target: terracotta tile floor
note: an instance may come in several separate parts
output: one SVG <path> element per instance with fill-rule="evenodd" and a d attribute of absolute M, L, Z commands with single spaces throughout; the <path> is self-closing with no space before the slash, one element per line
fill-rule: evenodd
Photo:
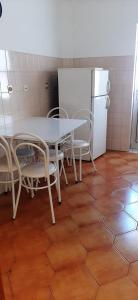
<path fill-rule="evenodd" d="M 88 161 L 83 163 L 83 182 L 74 185 L 74 177 L 71 166 L 67 168 L 67 172 L 70 185 L 66 186 L 62 178 L 62 205 L 58 206 L 56 193 L 53 189 L 53 196 L 56 219 L 56 225 L 51 224 L 50 210 L 47 191 L 40 191 L 33 200 L 23 190 L 16 220 L 14 221 L 10 218 L 11 212 L 11 197 L 10 193 L 5 194 L 0 196 L 0 269 L 1 273 L 0 296 L 0 300 L 3 299 L 2 292 L 2 284 L 6 300 L 138 300 L 138 182 L 138 154 L 134 153 L 114 152 L 109 152 L 97 160 L 96 159 L 97 173 L 92 173 L 91 165 Z"/>

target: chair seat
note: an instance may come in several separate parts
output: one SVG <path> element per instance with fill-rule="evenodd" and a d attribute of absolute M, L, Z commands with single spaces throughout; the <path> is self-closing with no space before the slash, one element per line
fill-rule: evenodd
<path fill-rule="evenodd" d="M 55 149 L 50 149 L 49 154 L 49 160 L 55 162 L 56 160 L 56 153 Z M 58 160 L 62 160 L 64 157 L 64 153 L 60 150 L 58 150 Z"/>
<path fill-rule="evenodd" d="M 5 173 L 9 172 L 7 161 L 6 157 L 2 157 L 0 160 L 0 173 Z M 12 166 L 13 173 L 14 172 L 18 170 L 16 165 L 13 161 Z"/>
<path fill-rule="evenodd" d="M 90 144 L 88 144 L 90 143 L 84 140 L 73 140 L 72 142 L 73 148 L 84 148 L 89 147 Z M 71 144 L 67 144 L 70 146 L 71 148 Z"/>
<path fill-rule="evenodd" d="M 25 165 L 27 166 L 23 167 L 22 171 L 22 175 L 25 177 L 34 178 L 41 178 L 46 177 L 45 169 L 44 164 L 44 162 L 36 162 L 29 165 Z M 56 166 L 54 164 L 50 163 L 49 166 L 49 175 L 51 175 L 56 172 Z"/>

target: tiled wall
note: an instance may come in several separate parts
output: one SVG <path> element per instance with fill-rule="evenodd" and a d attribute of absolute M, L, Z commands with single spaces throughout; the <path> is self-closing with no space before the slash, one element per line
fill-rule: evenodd
<path fill-rule="evenodd" d="M 20 118 L 28 116 L 45 116 L 47 113 L 52 103 L 57 101 L 57 68 L 61 66 L 62 62 L 61 59 L 29 54 L 0 50 L 0 81 L 1 85 L 0 90 L 0 126 L 6 123 L 6 124 L 10 122 L 14 119 Z M 13 89 L 13 93 L 8 93 L 8 85 L 11 85 Z"/>
<path fill-rule="evenodd" d="M 102 67 L 106 69 L 109 69 L 110 73 L 111 89 L 110 95 L 111 103 L 110 108 L 108 112 L 108 117 L 107 140 L 107 148 L 114 150 L 122 150 L 127 151 L 130 145 L 131 123 L 132 94 L 133 73 L 134 57 L 132 56 L 118 56 L 116 57 L 104 57 L 88 58 L 64 59 L 63 62 L 63 67 Z"/>

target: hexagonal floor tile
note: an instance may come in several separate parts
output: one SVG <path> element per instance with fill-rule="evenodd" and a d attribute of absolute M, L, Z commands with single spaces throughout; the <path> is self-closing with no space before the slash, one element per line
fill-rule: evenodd
<path fill-rule="evenodd" d="M 20 293 L 14 296 L 14 300 L 25 300 L 23 299 L 28 300 L 34 299 L 39 300 L 55 300 L 49 288 L 47 287 L 43 287 L 39 288 L 36 286 L 35 286 L 31 289 L 27 289 L 23 291 L 25 292 L 21 293 Z"/>
<path fill-rule="evenodd" d="M 64 270 L 56 273 L 51 283 L 52 291 L 55 300 L 62 300 L 60 299 L 67 300 L 94 300 L 96 295 L 97 289 L 97 285 L 96 281 L 92 278 L 87 270 L 84 266 L 80 267 L 74 268 Z"/>
<path fill-rule="evenodd" d="M 105 186 L 106 182 L 105 180 L 101 175 L 97 173 L 92 176 L 90 175 L 84 178 L 84 183 L 88 185 L 89 186 L 94 186 L 92 185 L 96 186 L 94 185 L 104 184 Z"/>
<path fill-rule="evenodd" d="M 92 274 L 96 279 L 99 284 L 103 284 L 107 283 L 124 276 L 127 274 L 128 270 L 128 264 L 126 260 L 122 258 L 118 252 L 116 252 L 113 248 L 111 249 L 102 249 L 93 251 L 89 253 L 86 262 L 87 267 L 88 267 Z"/>
<path fill-rule="evenodd" d="M 129 275 L 130 277 L 138 287 L 138 261 L 133 263 L 130 265 L 129 271 Z"/>
<path fill-rule="evenodd" d="M 116 178 L 112 178 L 108 180 L 110 181 L 106 182 L 106 185 L 109 185 L 112 189 L 113 190 L 117 190 L 121 188 L 125 188 L 130 186 L 131 184 L 125 180 L 119 177 L 114 177 Z"/>
<path fill-rule="evenodd" d="M 131 187 L 134 191 L 138 193 L 138 180 L 136 181 L 135 181 Z"/>
<path fill-rule="evenodd" d="M 106 184 L 102 184 L 98 185 L 98 184 L 93 186 L 93 184 L 91 187 L 90 183 L 88 186 L 87 184 L 87 189 L 90 194 L 96 199 L 99 200 L 97 199 L 102 199 L 100 198 L 106 195 L 109 195 L 110 194 L 112 190 L 111 187 L 107 186 Z"/>
<path fill-rule="evenodd" d="M 80 192 L 69 196 L 67 200 L 67 202 L 71 208 L 75 208 L 89 205 L 93 203 L 94 200 L 95 202 L 95 199 L 87 192 Z"/>
<path fill-rule="evenodd" d="M 110 163 L 112 165 L 120 165 L 118 166 L 123 165 L 126 163 L 124 159 L 120 158 L 110 158 L 109 160 L 108 158 L 108 163 Z"/>
<path fill-rule="evenodd" d="M 74 184 L 70 186 L 70 185 L 66 187 L 66 191 L 69 195 L 73 194 L 72 195 L 75 193 L 83 192 L 87 191 L 87 187 L 83 182 L 79 182 L 76 184 Z"/>
<path fill-rule="evenodd" d="M 53 244 L 51 246 L 47 251 L 47 255 L 49 259 L 54 270 L 60 270 L 67 267 L 76 265 L 84 262 L 86 257 L 87 252 L 86 251 L 82 245 L 77 242 L 73 240 L 65 240 L 65 241 Z"/>
<path fill-rule="evenodd" d="M 91 225 L 80 228 L 80 229 L 77 235 L 81 243 L 86 249 L 88 251 L 94 250 L 100 248 L 111 247 L 111 246 L 113 243 L 114 237 L 110 231 L 106 230 L 106 228 L 101 223 L 98 223 Z"/>
<path fill-rule="evenodd" d="M 136 229 L 137 225 L 137 222 L 133 219 L 126 213 L 122 211 L 121 213 L 115 214 L 111 216 L 106 217 L 105 222 L 105 223 L 110 230 L 116 235 L 131 231 Z"/>
<path fill-rule="evenodd" d="M 58 223 L 54 226 L 50 226 L 46 231 L 48 238 L 53 242 L 58 242 L 72 237 L 73 234 L 74 236 L 76 232 L 77 234 L 78 228 L 76 224 L 72 219 L 68 217 L 58 221 Z"/>
<path fill-rule="evenodd" d="M 41 290 L 42 287 L 46 288 L 50 283 L 54 274 L 54 272 L 52 268 L 46 255 L 45 254 L 41 254 L 41 255 L 34 257 L 33 256 L 28 258 L 28 259 L 25 258 L 19 261 L 16 261 L 14 265 L 13 264 L 12 269 L 9 275 L 11 285 L 12 289 L 14 295 L 19 295 L 26 292 L 31 293 L 36 290 Z"/>
<path fill-rule="evenodd" d="M 96 300 L 137 300 L 138 298 L 138 289 L 135 285 L 129 278 L 125 277 L 124 278 L 114 281 L 99 288 L 98 295 L 97 294 Z"/>
<path fill-rule="evenodd" d="M 98 211 L 104 216 L 105 216 L 117 213 L 123 210 L 124 208 L 123 202 L 122 204 L 121 201 L 115 200 L 113 200 L 109 197 L 102 197 L 101 200 L 98 200 L 93 203 L 93 204 Z"/>
<path fill-rule="evenodd" d="M 138 173 L 133 173 L 131 174 L 127 174 L 122 176 L 122 178 L 130 182 L 131 183 L 133 183 L 138 180 Z"/>
<path fill-rule="evenodd" d="M 121 235 L 116 238 L 115 242 L 115 246 L 119 251 L 128 261 L 133 262 L 137 260 L 138 260 L 138 231 L 136 230 Z"/>
<path fill-rule="evenodd" d="M 13 299 L 13 293 L 9 279 L 9 273 L 5 273 L 1 275 L 2 289 L 0 291 L 0 299 L 4 299 L 8 300 Z M 1 289 L 1 285 L 0 283 L 0 287 Z"/>
<path fill-rule="evenodd" d="M 115 197 L 116 201 L 117 199 L 126 205 L 129 204 L 133 203 L 138 202 L 138 193 L 133 190 L 134 189 L 128 188 L 124 188 L 126 189 L 122 189 L 115 191 L 113 191 L 112 196 L 113 200 Z"/>
<path fill-rule="evenodd" d="M 116 170 L 121 174 L 119 175 L 123 175 L 124 173 L 124 175 L 129 172 L 130 173 L 134 172 L 135 170 L 136 172 L 136 168 L 133 168 L 135 167 L 128 164 L 125 165 L 119 166 L 116 167 Z"/>
<path fill-rule="evenodd" d="M 130 204 L 125 207 L 125 211 L 137 221 L 138 221 L 138 202 L 135 203 L 131 204 Z"/>
<path fill-rule="evenodd" d="M 88 207 L 84 207 L 76 209 L 75 209 L 71 215 L 71 216 L 75 223 L 79 226 L 83 226 L 96 223 L 102 220 L 102 217 L 98 211 L 92 206 L 86 206 Z"/>

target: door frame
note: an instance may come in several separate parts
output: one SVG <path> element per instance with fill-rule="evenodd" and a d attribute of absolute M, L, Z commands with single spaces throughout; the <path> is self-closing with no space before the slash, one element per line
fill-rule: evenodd
<path fill-rule="evenodd" d="M 131 132 L 130 143 L 130 147 L 131 151 L 133 149 L 138 150 L 138 127 L 137 129 L 138 125 L 138 86 L 136 90 L 136 82 L 135 80 L 136 76 L 136 72 L 138 75 L 138 23 L 136 26 L 136 35 L 135 50 L 134 65 L 133 80 L 132 97 L 132 110 L 131 127 Z M 137 143 L 136 140 L 136 135 L 137 137 Z"/>

